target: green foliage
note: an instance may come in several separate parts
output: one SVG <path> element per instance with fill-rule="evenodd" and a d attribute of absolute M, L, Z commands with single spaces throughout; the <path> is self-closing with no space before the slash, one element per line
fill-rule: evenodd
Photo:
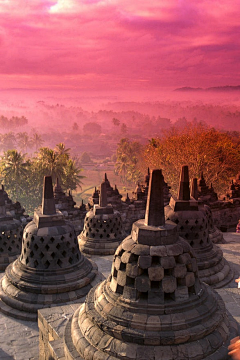
<path fill-rule="evenodd" d="M 21 153 L 16 150 L 9 150 L 4 153 L 0 161 L 1 181 L 5 186 L 10 198 L 14 201 L 19 201 L 28 213 L 32 214 L 35 208 L 41 204 L 41 200 L 43 181 L 43 177 L 50 174 L 53 178 L 53 183 L 56 183 L 57 176 L 58 177 L 62 186 L 65 191 L 69 190 L 75 190 L 79 186 L 81 189 L 81 180 L 85 177 L 80 175 L 82 169 L 79 167 L 74 159 L 70 158 L 69 151 L 71 149 L 66 149 L 64 144 L 58 144 L 55 150 L 45 147 L 41 148 L 34 158 L 30 159 L 27 159 L 26 154 Z"/>
<path fill-rule="evenodd" d="M 123 138 L 118 145 L 116 155 L 116 159 L 115 170 L 118 175 L 120 175 L 121 180 L 125 185 L 126 181 L 134 183 L 138 182 L 142 176 L 140 171 L 138 167 L 139 160 L 141 156 L 142 148 L 141 144 L 137 142 L 130 142 L 128 138 Z"/>

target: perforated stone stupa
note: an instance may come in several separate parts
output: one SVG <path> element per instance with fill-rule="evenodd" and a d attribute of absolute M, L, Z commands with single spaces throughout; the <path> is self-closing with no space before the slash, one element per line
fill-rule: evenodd
<path fill-rule="evenodd" d="M 19 256 L 21 252 L 22 234 L 22 226 L 20 221 L 15 219 L 11 216 L 6 214 L 6 207 L 4 197 L 4 191 L 2 188 L 0 191 L 0 271 L 4 271 L 7 266 L 12 262 Z"/>
<path fill-rule="evenodd" d="M 199 281 L 196 259 L 193 251 L 189 244 L 178 236 L 176 225 L 170 221 L 164 221 L 163 190 L 163 178 L 160 170 L 154 170 L 151 179 L 145 220 L 134 222 L 131 235 L 127 237 L 117 249 L 114 258 L 111 274 L 109 278 L 90 291 L 85 302 L 74 314 L 65 329 L 65 359 L 92 360 L 123 359 L 130 360 L 199 360 L 203 359 L 214 360 L 227 360 L 227 347 L 231 338 L 237 333 L 237 324 L 226 311 L 223 301 L 212 289 Z"/>
<path fill-rule="evenodd" d="M 18 201 L 14 203 L 9 197 L 4 187 L 4 185 L 2 185 L 3 194 L 5 202 L 6 209 L 6 213 L 7 213 L 15 219 L 20 220 L 23 225 L 23 226 L 27 224 L 26 223 L 31 221 L 32 219 L 30 216 L 25 213 L 25 209 L 22 206 L 19 201 Z"/>
<path fill-rule="evenodd" d="M 223 257 L 222 250 L 214 244 L 212 242 L 209 236 L 209 226 L 207 216 L 203 208 L 203 204 L 190 197 L 189 181 L 188 166 L 183 166 L 181 174 L 178 198 L 177 200 L 171 198 L 169 205 L 165 207 L 165 214 L 166 220 L 170 220 L 177 224 L 177 228 L 180 236 L 184 238 L 193 248 L 196 255 L 200 280 L 216 288 L 219 288 L 225 285 L 233 279 L 233 273 L 227 261 Z"/>
<path fill-rule="evenodd" d="M 202 200 L 203 202 L 207 204 L 217 201 L 218 199 L 217 193 L 214 190 L 212 185 L 211 183 L 211 187 L 207 186 L 203 173 L 204 172 L 201 172 L 201 176 L 199 180 L 198 181 L 198 198 Z"/>
<path fill-rule="evenodd" d="M 79 234 L 81 231 L 83 227 L 83 222 L 86 214 L 86 210 L 85 206 L 75 207 L 76 203 L 73 198 L 73 197 L 69 190 L 68 196 L 64 191 L 63 192 L 60 182 L 58 178 L 57 179 L 57 183 L 55 187 L 54 188 L 54 197 L 56 209 L 60 210 L 64 216 L 64 218 L 72 223 L 77 234 Z"/>
<path fill-rule="evenodd" d="M 198 191 L 197 178 L 193 178 L 192 180 L 191 193 L 192 198 L 196 200 L 201 204 L 202 202 L 202 206 L 199 207 L 204 211 L 207 218 L 208 226 L 209 239 L 214 243 L 225 243 L 222 232 L 214 225 L 213 220 L 212 211 L 210 207 L 203 202 L 199 200 L 198 196 L 199 192 Z"/>
<path fill-rule="evenodd" d="M 96 264 L 84 257 L 79 250 L 77 239 L 73 226 L 65 220 L 61 212 L 55 209 L 55 205 L 53 195 L 52 180 L 49 176 L 44 178 L 44 185 L 42 207 L 34 212 L 34 220 L 26 226 L 23 234 L 22 245 L 22 251 L 20 257 L 6 268 L 5 275 L 1 281 L 0 292 L 0 311 L 6 314 L 20 319 L 37 321 L 37 310 L 46 307 L 50 307 L 59 304 L 64 304 L 85 296 L 88 292 L 99 280 L 100 276 Z"/>
<path fill-rule="evenodd" d="M 93 255 L 107 255 L 114 254 L 116 249 L 119 244 L 124 238 L 125 234 L 122 221 L 121 216 L 119 212 L 113 209 L 112 205 L 108 205 L 107 193 L 107 189 L 106 182 L 102 182 L 101 186 L 99 206 L 95 204 L 93 210 L 89 211 L 86 215 L 84 222 L 84 227 L 82 233 L 78 237 L 80 250 L 85 253 Z"/>

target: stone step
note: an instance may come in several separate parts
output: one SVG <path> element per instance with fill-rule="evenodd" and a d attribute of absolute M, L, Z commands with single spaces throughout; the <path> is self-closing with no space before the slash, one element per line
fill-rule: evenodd
<path fill-rule="evenodd" d="M 14 318 L 26 321 L 37 321 L 37 313 L 29 313 L 18 310 L 11 307 L 6 304 L 0 299 L 0 312 L 1 312 L 5 315 L 10 316 Z"/>

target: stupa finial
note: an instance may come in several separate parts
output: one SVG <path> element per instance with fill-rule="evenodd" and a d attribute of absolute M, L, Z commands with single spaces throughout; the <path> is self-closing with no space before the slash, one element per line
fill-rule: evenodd
<path fill-rule="evenodd" d="M 204 180 L 203 170 L 201 173 L 201 180 Z"/>
<path fill-rule="evenodd" d="M 198 191 L 197 178 L 193 178 L 192 180 L 191 189 L 191 194 L 192 198 L 195 198 L 193 199 L 198 200 Z"/>
<path fill-rule="evenodd" d="M 59 178 L 57 176 L 57 185 L 59 188 L 60 185 Z"/>
<path fill-rule="evenodd" d="M 153 170 L 151 176 L 150 174 L 150 179 L 149 186 L 147 202 L 145 218 L 145 225 L 152 226 L 161 226 L 165 224 L 164 207 L 163 184 L 163 179 L 162 170 Z"/>
<path fill-rule="evenodd" d="M 106 183 L 104 182 L 101 183 L 100 194 L 99 203 L 100 207 L 106 207 L 107 205 L 107 190 Z"/>
<path fill-rule="evenodd" d="M 189 166 L 185 165 L 181 167 L 183 168 L 182 169 L 180 178 L 179 191 L 178 196 L 178 200 L 190 200 L 190 196 L 189 181 L 189 176 L 188 167 Z"/>
<path fill-rule="evenodd" d="M 105 173 L 104 180 L 107 181 L 108 181 L 107 177 L 107 173 Z"/>
<path fill-rule="evenodd" d="M 3 190 L 0 190 L 0 206 L 5 206 L 5 203 Z"/>
<path fill-rule="evenodd" d="M 4 195 L 4 191 L 2 190 L 0 190 L 0 215 L 5 215 L 6 213 L 6 209 Z"/>
<path fill-rule="evenodd" d="M 45 215 L 51 215 L 56 214 L 56 211 L 54 198 L 53 194 L 52 177 L 50 176 L 45 176 L 44 179 L 43 188 L 42 207 L 42 214 Z"/>

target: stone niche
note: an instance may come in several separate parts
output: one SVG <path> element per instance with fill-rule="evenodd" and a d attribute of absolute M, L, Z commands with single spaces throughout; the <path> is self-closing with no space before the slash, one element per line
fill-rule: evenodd
<path fill-rule="evenodd" d="M 79 307 L 61 329 L 55 326 L 51 319 L 51 309 L 39 311 L 39 323 L 44 324 L 45 338 L 45 343 L 40 342 L 42 352 L 39 360 L 47 359 L 44 354 L 48 353 L 51 359 L 92 360 L 112 360 L 116 359 L 137 360 L 202 360 L 227 360 L 227 347 L 231 339 L 238 333 L 237 324 L 227 311 L 222 300 L 215 291 L 201 282 L 198 276 L 197 261 L 193 250 L 189 244 L 178 235 L 177 225 L 164 219 L 163 186 L 163 179 L 161 170 L 155 170 L 151 173 L 145 220 L 139 220 L 133 224 L 132 233 L 120 244 L 115 253 L 110 276 L 90 291 L 84 304 Z M 46 334 L 46 328 L 49 334 L 52 325 L 52 337 Z M 66 314 L 68 309 L 63 309 L 61 315 Z"/>

